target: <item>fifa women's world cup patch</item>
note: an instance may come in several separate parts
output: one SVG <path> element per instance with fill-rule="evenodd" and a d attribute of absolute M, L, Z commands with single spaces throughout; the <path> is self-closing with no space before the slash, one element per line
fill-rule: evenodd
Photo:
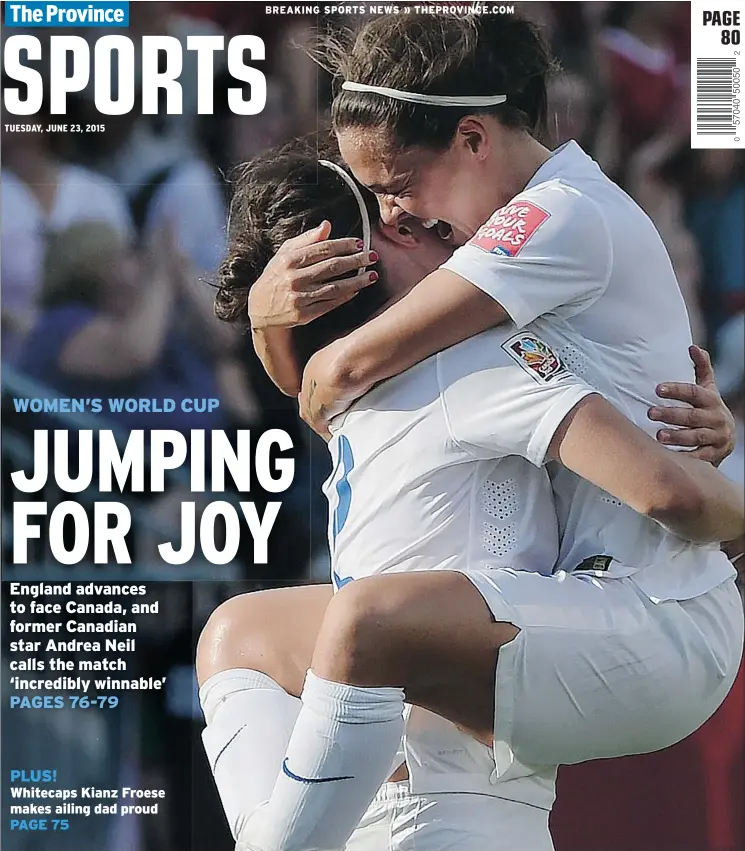
<path fill-rule="evenodd" d="M 479 228 L 468 244 L 475 246 L 489 253 L 513 257 L 517 255 L 541 225 L 551 217 L 549 213 L 531 202 L 513 202 L 495 212 L 486 223 Z"/>
<path fill-rule="evenodd" d="M 537 381 L 541 383 L 546 383 L 568 373 L 565 366 L 549 345 L 533 334 L 527 332 L 523 332 L 513 336 L 502 344 L 502 348 L 514 361 Z"/>

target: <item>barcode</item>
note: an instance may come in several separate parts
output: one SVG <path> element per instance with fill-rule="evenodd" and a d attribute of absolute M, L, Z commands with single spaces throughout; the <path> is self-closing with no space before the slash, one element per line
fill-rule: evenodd
<path fill-rule="evenodd" d="M 690 106 L 691 149 L 705 150 L 745 149 L 742 115 L 741 59 L 742 51 L 736 48 L 740 45 L 742 23 L 745 19 L 745 0 L 701 0 L 690 3 L 691 25 Z"/>
<path fill-rule="evenodd" d="M 737 130 L 734 120 L 734 74 L 737 62 L 734 58 L 698 58 L 696 65 L 696 130 L 699 135 L 735 135 Z"/>

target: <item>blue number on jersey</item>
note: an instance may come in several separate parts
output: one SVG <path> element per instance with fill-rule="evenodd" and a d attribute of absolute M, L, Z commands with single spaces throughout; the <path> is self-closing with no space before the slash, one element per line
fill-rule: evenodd
<path fill-rule="evenodd" d="M 336 484 L 336 490 L 338 498 L 337 505 L 334 513 L 332 529 L 334 542 L 344 526 L 348 517 L 351 503 L 352 491 L 348 478 L 354 467 L 354 459 L 351 446 L 348 439 L 342 435 L 339 440 L 339 454 L 336 466 L 341 467 L 342 474 Z"/>
<path fill-rule="evenodd" d="M 348 477 L 354 467 L 354 459 L 350 442 L 345 436 L 341 436 L 338 443 L 339 451 L 337 462 L 337 469 L 341 468 L 341 475 L 336 484 L 337 503 L 332 522 L 332 536 L 334 545 L 337 537 L 342 530 L 348 517 L 351 504 L 352 492 Z M 354 577 L 341 577 L 333 570 L 332 577 L 335 591 L 352 581 Z"/>

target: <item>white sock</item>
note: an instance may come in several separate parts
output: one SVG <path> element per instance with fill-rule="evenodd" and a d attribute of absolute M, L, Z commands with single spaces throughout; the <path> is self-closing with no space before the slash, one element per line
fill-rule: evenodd
<path fill-rule="evenodd" d="M 208 679 L 200 689 L 200 701 L 207 723 L 202 735 L 204 745 L 226 816 L 234 839 L 239 836 L 249 816 L 269 798 L 281 767 L 294 725 L 301 708 L 301 700 L 290 695 L 270 677 L 260 672 L 247 669 L 232 669 L 217 674 Z"/>
<path fill-rule="evenodd" d="M 338 851 L 343 848 L 390 772 L 403 732 L 404 694 L 400 688 L 364 688 L 322 680 L 309 670 L 302 695 L 303 705 L 289 743 L 285 760 L 268 803 L 257 810 L 238 837 L 238 847 L 260 851 Z"/>

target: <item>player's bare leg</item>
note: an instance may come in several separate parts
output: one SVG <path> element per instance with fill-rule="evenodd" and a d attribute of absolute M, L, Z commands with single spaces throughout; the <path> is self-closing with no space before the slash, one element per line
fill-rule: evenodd
<path fill-rule="evenodd" d="M 207 723 L 203 736 L 205 748 L 231 831 L 237 840 L 250 816 L 270 795 L 281 767 L 285 752 L 301 706 L 299 696 L 321 622 L 332 593 L 331 585 L 280 589 L 241 595 L 224 602 L 211 616 L 200 637 L 197 653 L 197 669 L 200 686 L 200 699 Z"/>
<path fill-rule="evenodd" d="M 303 691 L 303 705 L 294 728 L 280 775 L 268 803 L 249 820 L 243 833 L 244 847 L 273 851 L 302 851 L 306 848 L 342 849 L 386 777 L 402 734 L 404 694 L 407 700 L 444 716 L 484 742 L 492 743 L 495 673 L 499 649 L 518 635 L 519 629 L 508 623 L 495 623 L 479 591 L 462 575 L 450 571 L 403 573 L 369 577 L 350 583 L 338 592 L 328 605 Z"/>
<path fill-rule="evenodd" d="M 516 637 L 519 631 L 513 624 L 495 622 L 481 594 L 464 575 L 448 571 L 434 571 L 372 576 L 346 585 L 329 604 L 316 644 L 312 664 L 313 673 L 324 679 L 359 686 L 397 686 L 404 689 L 407 701 L 441 715 L 490 747 L 493 742 L 495 675 L 499 648 Z"/>
<path fill-rule="evenodd" d="M 197 649 L 196 665 L 198 682 L 201 687 L 211 676 L 232 669 L 249 669 L 261 671 L 271 677 L 291 695 L 299 698 L 326 609 L 333 595 L 332 585 L 313 585 L 275 589 L 239 595 L 224 602 L 211 615 L 200 636 Z"/>

